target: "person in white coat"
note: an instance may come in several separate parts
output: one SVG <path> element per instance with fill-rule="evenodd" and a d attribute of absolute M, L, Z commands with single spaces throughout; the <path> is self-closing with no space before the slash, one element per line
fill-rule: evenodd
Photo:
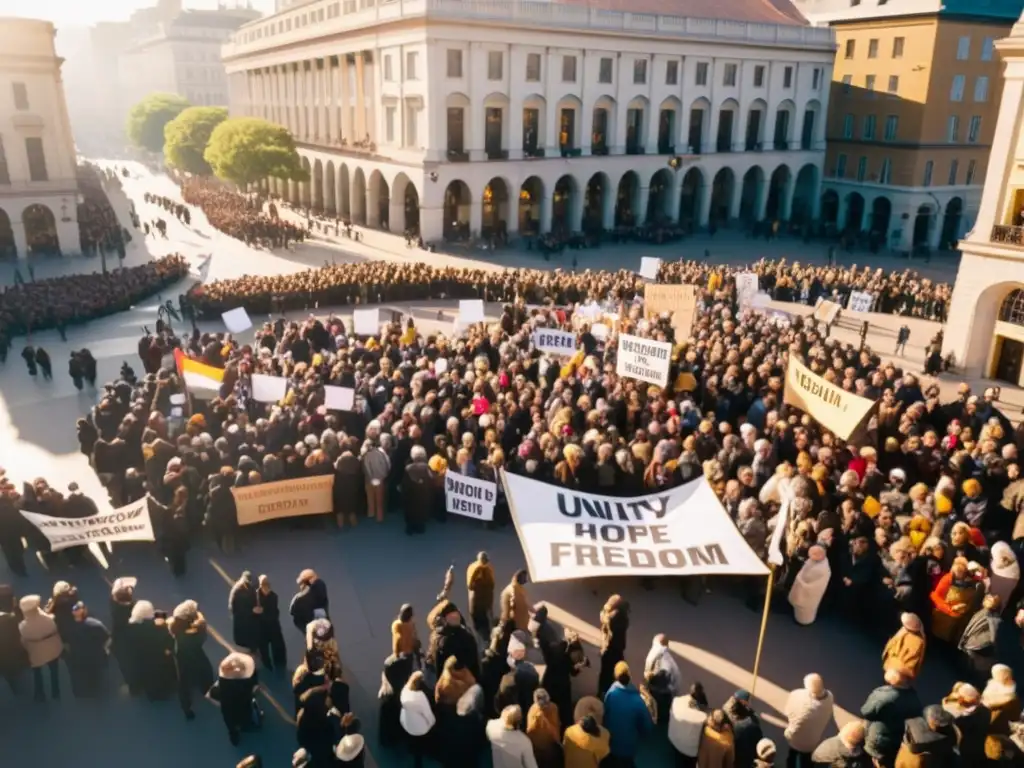
<path fill-rule="evenodd" d="M 697 758 L 703 732 L 710 710 L 709 703 L 703 687 L 699 681 L 691 686 L 688 694 L 674 699 L 671 706 L 668 733 L 669 740 L 677 754 L 677 765 L 681 768 L 694 768 L 697 764 Z"/>
<path fill-rule="evenodd" d="M 809 625 L 813 623 L 831 577 L 831 571 L 825 549 L 818 545 L 809 548 L 808 558 L 799 571 L 789 592 L 789 602 L 793 607 L 795 620 L 802 625 Z"/>
<path fill-rule="evenodd" d="M 646 658 L 644 673 L 644 680 L 657 704 L 659 723 L 667 722 L 669 709 L 673 699 L 681 693 L 681 674 L 677 664 L 668 646 L 668 638 L 663 634 L 658 634 L 653 639 L 652 646 Z"/>
<path fill-rule="evenodd" d="M 789 695 L 784 712 L 787 718 L 787 725 L 784 735 L 789 745 L 789 754 L 787 760 L 787 768 L 811 768 L 811 755 L 822 739 L 824 733 L 834 718 L 834 699 L 832 693 L 826 689 L 820 674 L 809 674 L 804 679 L 802 688 L 792 691 Z"/>
<path fill-rule="evenodd" d="M 522 711 L 518 705 L 511 705 L 504 708 L 498 718 L 488 722 L 486 726 L 486 736 L 491 744 L 493 768 L 538 768 L 530 738 L 519 729 L 522 719 Z"/>
<path fill-rule="evenodd" d="M 414 757 L 415 768 L 422 768 L 430 732 L 435 725 L 436 719 L 427 696 L 422 671 L 414 671 L 400 694 L 401 707 L 400 722 L 409 738 L 410 749 Z"/>
<path fill-rule="evenodd" d="M 1020 566 L 1014 552 L 1007 543 L 1000 541 L 992 545 L 991 552 L 991 564 L 989 593 L 998 596 L 1002 606 L 1010 604 L 1010 599 L 1020 578 Z"/>

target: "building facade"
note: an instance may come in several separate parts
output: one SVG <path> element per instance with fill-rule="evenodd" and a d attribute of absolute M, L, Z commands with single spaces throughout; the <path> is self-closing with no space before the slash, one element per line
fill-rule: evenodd
<path fill-rule="evenodd" d="M 1024 16 L 1008 37 L 995 43 L 997 50 L 1005 65 L 1005 78 L 981 206 L 973 231 L 960 244 L 962 256 L 945 333 L 945 352 L 952 352 L 958 365 L 970 375 L 986 377 L 1024 386 L 1024 223 L 1024 21 Z"/>
<path fill-rule="evenodd" d="M 63 61 L 55 54 L 55 29 L 51 22 L 3 17 L 0 21 L 0 257 L 24 257 L 31 253 L 62 253 L 66 255 L 81 252 L 77 216 L 78 194 L 76 175 L 76 153 L 66 103 L 61 71 Z"/>
<path fill-rule="evenodd" d="M 397 232 L 418 230 L 425 240 L 484 236 L 500 227 L 514 233 L 570 232 L 669 220 L 697 227 L 764 220 L 807 222 L 817 218 L 834 45 L 831 30 L 812 28 L 783 0 L 771 4 L 748 0 L 729 6 L 729 18 L 711 18 L 721 9 L 687 1 L 678 6 L 691 17 L 657 15 L 638 0 L 620 10 L 583 4 L 460 0 L 398 0 L 378 4 L 318 0 L 297 4 L 241 29 L 224 49 L 232 112 L 273 120 L 292 131 L 311 176 L 309 183 L 272 182 L 274 190 L 293 200 L 352 221 Z"/>
<path fill-rule="evenodd" d="M 798 5 L 812 23 L 831 26 L 836 32 L 837 49 L 827 130 L 828 150 L 825 165 L 823 219 L 841 232 L 860 233 L 877 246 L 907 252 L 920 248 L 949 249 L 970 229 L 977 215 L 1000 98 L 1002 72 L 993 42 L 1005 36 L 1024 7 L 1024 0 L 995 0 L 983 3 L 954 0 L 910 0 L 898 3 L 852 2 L 845 0 L 798 0 Z"/>

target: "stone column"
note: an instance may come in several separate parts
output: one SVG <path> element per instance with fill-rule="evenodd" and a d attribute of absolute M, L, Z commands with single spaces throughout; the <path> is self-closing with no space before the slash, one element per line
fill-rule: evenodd
<path fill-rule="evenodd" d="M 540 219 L 538 223 L 540 233 L 543 234 L 551 231 L 553 215 L 553 204 L 552 193 L 545 189 L 541 202 L 541 208 Z"/>
<path fill-rule="evenodd" d="M 783 221 L 789 221 L 792 211 L 792 203 L 795 195 L 796 185 L 796 178 L 791 174 L 788 182 L 782 194 L 780 201 L 780 208 L 778 218 Z"/>
<path fill-rule="evenodd" d="M 12 219 L 10 223 L 17 255 L 19 259 L 27 259 L 28 255 L 28 248 L 26 232 L 22 220 L 15 221 Z"/>
<path fill-rule="evenodd" d="M 765 181 L 758 184 L 756 205 L 754 214 L 756 222 L 764 219 L 766 215 L 767 204 L 768 200 L 768 182 Z"/>
<path fill-rule="evenodd" d="M 602 201 L 602 227 L 607 230 L 613 229 L 615 224 L 616 190 L 607 188 L 603 190 Z"/>
<path fill-rule="evenodd" d="M 669 190 L 667 208 L 667 215 L 670 221 L 675 222 L 679 222 L 679 205 L 681 196 L 683 173 L 677 170 L 673 175 L 672 183 Z"/>
<path fill-rule="evenodd" d="M 70 211 L 69 205 L 69 215 L 70 221 L 64 221 L 58 217 L 56 222 L 56 226 L 58 241 L 58 246 L 62 256 L 80 255 L 81 251 L 80 231 L 78 221 L 74 213 Z"/>
<path fill-rule="evenodd" d="M 333 57 L 325 58 L 326 91 L 327 95 L 326 106 L 327 143 L 336 144 L 338 139 L 337 84 L 337 69 L 333 64 Z"/>
<path fill-rule="evenodd" d="M 347 54 L 342 54 L 339 58 L 340 102 L 340 124 L 341 136 L 351 144 L 353 137 L 350 85 L 350 73 Z"/>
<path fill-rule="evenodd" d="M 696 225 L 699 229 L 707 227 L 710 221 L 711 206 L 713 201 L 712 188 L 711 184 L 705 183 L 701 188 L 700 192 L 698 218 Z"/>
<path fill-rule="evenodd" d="M 469 227 L 471 233 L 474 238 L 479 237 L 482 227 L 482 210 L 483 204 L 482 200 L 473 200 L 470 205 Z"/>
<path fill-rule="evenodd" d="M 640 224 L 646 222 L 647 210 L 649 198 L 649 186 L 645 185 L 641 185 L 638 189 L 636 199 L 637 203 L 634 212 L 634 219 L 635 223 Z"/>
<path fill-rule="evenodd" d="M 365 66 L 364 55 L 361 51 L 356 53 L 355 58 L 355 81 L 356 99 L 354 137 L 354 141 L 361 141 L 367 134 L 365 96 Z"/>

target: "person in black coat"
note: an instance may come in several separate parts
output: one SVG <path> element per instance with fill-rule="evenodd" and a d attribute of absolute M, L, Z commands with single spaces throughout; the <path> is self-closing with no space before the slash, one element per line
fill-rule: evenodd
<path fill-rule="evenodd" d="M 573 722 L 572 678 L 578 675 L 580 670 L 590 665 L 577 633 L 564 629 L 564 638 L 550 647 L 545 660 L 546 664 L 540 684 L 548 693 L 552 701 L 558 709 L 563 729 Z"/>
<path fill-rule="evenodd" d="M 208 692 L 215 680 L 213 668 L 203 649 L 208 633 L 206 622 L 195 601 L 187 600 L 175 608 L 169 630 L 175 642 L 175 658 L 178 670 L 178 685 L 179 701 L 187 720 L 193 720 L 195 716 L 192 706 L 192 693 L 198 691 L 202 697 Z"/>
<path fill-rule="evenodd" d="M 22 358 L 25 360 L 30 376 L 34 377 L 38 374 L 35 349 L 30 345 L 24 348 L 21 354 Z"/>
<path fill-rule="evenodd" d="M 257 612 L 258 604 L 257 591 L 252 582 L 252 576 L 250 571 L 244 571 L 239 579 L 233 586 L 229 595 L 229 610 L 232 616 L 233 637 L 235 645 L 253 653 L 261 644 L 259 616 Z"/>
<path fill-rule="evenodd" d="M 438 719 L 438 730 L 441 762 L 444 768 L 464 768 L 468 766 L 477 766 L 485 740 L 484 734 L 486 722 L 484 702 L 484 691 L 480 685 L 472 685 L 458 700 L 451 715 Z"/>
<path fill-rule="evenodd" d="M 232 652 L 220 664 L 218 670 L 218 678 L 209 690 L 208 697 L 219 704 L 220 710 L 232 744 L 238 746 L 242 731 L 250 730 L 259 724 L 256 720 L 259 716 L 254 699 L 259 683 L 254 660 L 245 653 Z"/>
<path fill-rule="evenodd" d="M 115 659 L 132 696 L 140 695 L 141 689 L 141 682 L 135 673 L 135 669 L 131 663 L 127 640 L 128 629 L 132 612 L 136 603 L 134 596 L 134 589 L 137 583 L 135 578 L 119 578 L 114 581 L 111 590 L 110 604 L 111 618 L 111 652 Z"/>
<path fill-rule="evenodd" d="M 759 719 L 751 706 L 749 691 L 739 690 L 723 705 L 723 710 L 729 719 L 734 733 L 735 765 L 740 766 L 753 765 L 754 761 L 757 756 L 757 746 L 763 735 Z"/>
<path fill-rule="evenodd" d="M 479 679 L 480 672 L 478 650 L 474 633 L 465 627 L 461 614 L 456 606 L 449 601 L 439 612 L 439 624 L 433 631 L 430 644 L 433 651 L 432 655 L 436 679 L 440 678 L 447 657 L 454 656 L 472 673 L 474 678 Z"/>
<path fill-rule="evenodd" d="M 256 594 L 257 605 L 254 610 L 257 616 L 259 627 L 259 649 L 260 657 L 265 668 L 269 670 L 278 669 L 284 669 L 287 662 L 286 648 L 280 621 L 279 599 L 277 593 L 272 590 L 268 577 L 260 574 L 258 581 L 259 586 Z"/>
<path fill-rule="evenodd" d="M 163 701 L 170 697 L 174 691 L 178 680 L 178 674 L 175 656 L 175 641 L 168 630 L 166 614 L 156 611 L 150 601 L 140 600 L 135 603 L 123 639 L 118 641 L 122 646 L 121 653 L 125 656 L 130 690 L 133 684 L 151 701 Z"/>
<path fill-rule="evenodd" d="M 21 640 L 19 625 L 22 617 L 16 606 L 13 589 L 8 585 L 0 585 L 0 677 L 4 678 L 14 694 L 20 692 L 20 677 L 29 667 L 29 659 Z"/>
<path fill-rule="evenodd" d="M 42 348 L 37 348 L 35 352 L 35 360 L 43 374 L 44 380 L 52 380 L 52 364 L 49 354 Z"/>
<path fill-rule="evenodd" d="M 210 479 L 205 518 L 205 524 L 214 536 L 221 551 L 226 554 L 233 552 L 234 548 L 234 534 L 237 527 L 237 511 L 236 506 L 231 488 L 234 482 L 234 469 L 225 466 L 218 474 L 213 475 Z"/>
<path fill-rule="evenodd" d="M 312 569 L 304 569 L 296 580 L 300 590 L 294 595 L 290 605 L 290 614 L 297 629 L 305 635 L 307 625 L 317 617 L 317 611 L 323 611 L 323 618 L 329 618 L 329 603 L 326 585 Z"/>
<path fill-rule="evenodd" d="M 86 605 L 80 601 L 73 606 L 74 626 L 69 636 L 68 649 L 66 660 L 71 679 L 73 692 L 76 698 L 90 698 L 100 695 L 103 691 L 109 663 L 110 632 L 99 620 L 89 616 Z"/>
<path fill-rule="evenodd" d="M 530 637 L 526 632 L 516 631 L 509 642 L 508 659 L 515 664 L 502 678 L 495 701 L 495 710 L 501 712 L 509 705 L 517 705 L 528 712 L 533 703 L 534 692 L 540 685 L 540 677 L 534 665 L 525 658 Z M 521 729 L 525 730 L 526 725 L 525 718 L 521 724 Z"/>
<path fill-rule="evenodd" d="M 400 698 L 401 692 L 415 668 L 415 657 L 411 654 L 390 655 L 385 661 L 382 673 L 382 683 L 378 698 L 380 703 L 379 716 L 380 741 L 383 746 L 393 746 L 404 743 L 406 736 L 400 722 L 401 708 Z"/>

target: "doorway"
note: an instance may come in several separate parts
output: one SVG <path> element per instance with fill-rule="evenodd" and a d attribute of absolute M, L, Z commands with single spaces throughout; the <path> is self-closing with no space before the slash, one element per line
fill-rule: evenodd
<path fill-rule="evenodd" d="M 994 378 L 1016 385 L 1018 384 L 1024 360 L 1024 342 L 1003 337 L 1001 343 Z"/>

